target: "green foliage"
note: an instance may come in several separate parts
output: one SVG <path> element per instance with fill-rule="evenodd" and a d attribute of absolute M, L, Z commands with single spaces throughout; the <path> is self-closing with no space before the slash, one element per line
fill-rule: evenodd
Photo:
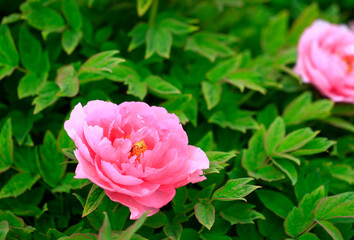
<path fill-rule="evenodd" d="M 0 36 L 0 239 L 33 239 L 37 240 L 66 239 L 203 239 L 272 240 L 295 239 L 303 240 L 330 239 L 353 239 L 354 173 L 354 109 L 353 105 L 334 102 L 325 98 L 314 88 L 303 82 L 292 70 L 297 58 L 297 44 L 302 33 L 316 19 L 325 19 L 335 23 L 345 23 L 354 17 L 350 10 L 354 5 L 351 1 L 317 1 L 309 5 L 307 1 L 204 0 L 196 1 L 121 0 L 80 0 L 0 1 L 1 17 Z M 203 149 L 210 161 L 210 169 L 204 169 L 205 181 L 178 188 L 172 201 L 154 215 L 147 217 L 148 212 L 136 221 L 129 220 L 129 209 L 124 205 L 111 201 L 103 190 L 86 179 L 74 179 L 77 162 L 74 152 L 76 146 L 63 129 L 63 124 L 72 108 L 80 101 L 83 105 L 95 98 L 119 104 L 125 101 L 144 101 L 151 105 L 163 106 L 169 112 L 177 115 L 188 135 L 189 143 Z"/>

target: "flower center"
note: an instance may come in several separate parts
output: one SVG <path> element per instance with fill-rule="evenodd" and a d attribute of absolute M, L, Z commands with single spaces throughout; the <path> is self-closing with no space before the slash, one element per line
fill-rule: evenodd
<path fill-rule="evenodd" d="M 354 59 L 354 55 L 348 55 L 346 56 L 345 56 L 342 58 L 345 63 L 346 63 L 347 67 L 347 73 L 351 73 L 353 71 Z"/>
<path fill-rule="evenodd" d="M 146 145 L 144 140 L 142 140 L 138 142 L 133 145 L 130 151 L 130 153 L 128 157 L 129 158 L 134 157 L 132 156 L 136 156 L 136 161 L 137 159 L 140 164 L 140 158 L 141 154 L 145 152 L 147 149 L 148 151 L 148 149 L 147 145 Z"/>

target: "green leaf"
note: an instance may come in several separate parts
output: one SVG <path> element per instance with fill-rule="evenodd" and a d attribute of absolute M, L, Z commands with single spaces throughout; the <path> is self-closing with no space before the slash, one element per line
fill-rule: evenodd
<path fill-rule="evenodd" d="M 267 25 L 262 31 L 261 41 L 261 45 L 264 51 L 273 54 L 277 53 L 279 49 L 283 46 L 286 40 L 286 35 L 288 26 L 289 14 L 287 11 L 283 11 L 278 14 L 270 19 Z"/>
<path fill-rule="evenodd" d="M 331 125 L 337 128 L 339 128 L 343 129 L 352 133 L 354 133 L 354 124 L 352 122 L 344 120 L 344 119 L 337 117 L 329 117 L 327 118 L 322 120 L 322 121 Z"/>
<path fill-rule="evenodd" d="M 210 230 L 214 223 L 215 219 L 215 209 L 211 203 L 204 203 L 206 204 L 201 203 L 197 203 L 194 207 L 195 215 L 198 221 L 204 226 L 208 229 Z"/>
<path fill-rule="evenodd" d="M 167 18 L 165 19 L 164 19 L 158 24 L 160 28 L 164 29 L 172 33 L 172 34 L 179 35 L 187 34 L 191 32 L 193 32 L 199 29 L 199 27 L 189 24 L 173 18 Z"/>
<path fill-rule="evenodd" d="M 26 26 L 20 27 L 19 38 L 19 52 L 21 57 L 21 61 L 24 67 L 31 71 L 31 72 L 40 74 L 41 73 L 45 73 L 49 71 L 49 67 L 48 56 L 44 53 L 43 53 L 41 44 L 31 33 Z"/>
<path fill-rule="evenodd" d="M 300 202 L 298 207 L 294 207 L 285 220 L 284 225 L 287 234 L 292 237 L 296 237 L 297 236 L 313 224 L 314 220 L 314 216 L 315 208 L 318 202 L 324 197 L 325 193 L 324 186 L 320 186 L 319 188 L 310 193 L 306 194 Z"/>
<path fill-rule="evenodd" d="M 254 220 L 259 219 L 265 219 L 265 217 L 260 213 L 252 209 L 256 206 L 246 203 L 241 203 L 243 202 L 239 203 L 235 203 L 230 207 L 222 211 L 221 210 L 221 214 L 222 218 L 230 222 L 232 224 L 230 225 L 239 224 L 254 224 Z"/>
<path fill-rule="evenodd" d="M 164 227 L 163 230 L 167 237 L 170 239 L 180 240 L 182 232 L 182 225 L 178 223 L 174 223 L 176 224 L 169 224 Z"/>
<path fill-rule="evenodd" d="M 302 147 L 313 139 L 320 132 L 318 131 L 314 132 L 309 128 L 303 128 L 292 132 L 286 136 L 280 145 L 277 149 L 276 152 L 282 153 L 296 150 Z"/>
<path fill-rule="evenodd" d="M 263 204 L 269 209 L 277 215 L 285 219 L 288 214 L 293 208 L 294 206 L 292 202 L 286 196 L 281 193 L 275 191 L 269 190 L 261 189 L 257 191 L 256 192 L 256 193 L 260 199 Z"/>
<path fill-rule="evenodd" d="M 27 147 L 20 147 L 16 149 L 14 153 L 14 165 L 18 168 L 25 172 L 31 173 L 32 175 L 36 175 L 40 172 L 39 171 L 37 164 L 38 159 L 39 161 L 38 149 L 37 147 L 33 148 Z"/>
<path fill-rule="evenodd" d="M 75 174 L 73 173 L 67 173 L 64 178 L 60 181 L 57 187 L 52 190 L 53 193 L 58 192 L 63 192 L 68 193 L 72 190 L 76 189 L 80 189 L 86 185 L 90 183 L 87 179 L 76 179 L 74 178 Z"/>
<path fill-rule="evenodd" d="M 56 81 L 60 89 L 60 92 L 56 94 L 59 96 L 73 97 L 78 94 L 79 90 L 79 81 L 76 74 L 74 67 L 71 65 L 67 65 L 62 67 L 57 70 L 57 74 Z"/>
<path fill-rule="evenodd" d="M 80 74 L 85 73 L 91 73 L 112 72 L 112 68 L 116 66 L 121 62 L 125 61 L 124 59 L 120 58 L 112 57 L 115 55 L 120 51 L 114 50 L 109 50 L 111 51 L 106 51 L 98 53 L 92 56 L 86 61 L 84 62 L 80 68 L 79 73 L 79 80 L 80 78 Z"/>
<path fill-rule="evenodd" d="M 69 55 L 73 52 L 78 45 L 81 39 L 83 34 L 82 31 L 75 31 L 70 29 L 66 29 L 64 33 L 62 34 L 61 43 L 63 48 L 65 52 Z"/>
<path fill-rule="evenodd" d="M 81 13 L 78 6 L 77 1 L 73 0 L 62 0 L 62 10 L 66 19 L 74 31 L 78 31 L 81 29 L 82 25 L 82 18 Z"/>
<path fill-rule="evenodd" d="M 15 22 L 20 20 L 21 18 L 21 14 L 17 13 L 13 13 L 9 15 L 2 18 L 1 24 L 7 24 Z"/>
<path fill-rule="evenodd" d="M 292 44 L 296 45 L 300 36 L 302 33 L 314 20 L 318 18 L 319 13 L 319 9 L 318 8 L 317 3 L 314 2 L 301 12 L 301 13 L 297 18 L 292 25 L 292 26 L 288 35 L 288 42 Z"/>
<path fill-rule="evenodd" d="M 326 232 L 331 236 L 333 240 L 343 240 L 343 237 L 339 230 L 331 223 L 327 221 L 321 220 L 317 221 L 316 222 L 322 227 L 323 227 Z"/>
<path fill-rule="evenodd" d="M 145 81 L 147 84 L 147 85 L 151 91 L 158 94 L 163 95 L 179 94 L 181 93 L 180 90 L 170 83 L 157 76 L 153 75 L 151 75 L 145 79 Z"/>
<path fill-rule="evenodd" d="M 159 228 L 163 226 L 164 226 L 169 223 L 169 221 L 168 217 L 161 211 L 153 215 L 148 218 L 147 219 L 144 224 L 145 225 L 152 228 Z"/>
<path fill-rule="evenodd" d="M 190 37 L 187 41 L 186 50 L 190 50 L 196 52 L 201 55 L 207 58 L 213 63 L 217 57 L 227 57 L 233 55 L 234 51 L 227 45 L 236 41 L 236 38 L 230 35 L 226 35 L 214 33 L 204 32 L 200 32 Z"/>
<path fill-rule="evenodd" d="M 34 112 L 35 115 L 47 107 L 55 103 L 58 99 L 57 93 L 60 91 L 58 85 L 53 82 L 46 82 L 38 91 L 38 96 L 33 100 L 32 105 L 35 105 Z"/>
<path fill-rule="evenodd" d="M 145 23 L 139 23 L 129 32 L 128 36 L 132 37 L 132 39 L 128 47 L 128 52 L 129 52 L 142 45 L 146 42 L 146 38 L 147 32 L 149 28 L 149 25 Z"/>
<path fill-rule="evenodd" d="M 145 221 L 149 212 L 146 212 L 128 228 L 121 233 L 120 240 L 128 240 L 132 239 L 132 236 L 141 228 Z"/>
<path fill-rule="evenodd" d="M 349 183 L 349 184 L 353 184 L 354 182 L 354 169 L 350 165 L 344 164 L 336 164 L 332 166 L 331 169 L 332 176 L 338 179 L 340 179 Z"/>
<path fill-rule="evenodd" d="M 25 75 L 20 79 L 20 80 L 17 91 L 18 91 L 18 95 L 19 99 L 21 99 L 30 96 L 34 96 L 39 90 L 42 87 L 46 80 L 46 75 L 41 74 L 43 75 L 38 76 L 38 74 L 34 73 L 29 73 Z"/>
<path fill-rule="evenodd" d="M 298 150 L 292 153 L 292 155 L 297 156 L 312 155 L 326 151 L 329 147 L 330 147 L 337 143 L 334 141 L 327 140 L 327 138 L 315 138 L 310 141 Z"/>
<path fill-rule="evenodd" d="M 277 117 L 272 123 L 268 129 L 265 135 L 265 149 L 268 155 L 272 155 L 275 150 L 282 141 L 285 135 L 285 124 L 282 118 L 281 117 Z"/>
<path fill-rule="evenodd" d="M 12 37 L 11 32 L 8 26 L 4 24 L 1 24 L 0 27 L 0 80 L 6 76 L 8 76 L 12 74 L 12 72 L 19 62 L 19 57 Z"/>
<path fill-rule="evenodd" d="M 82 217 L 84 217 L 86 216 L 95 210 L 101 202 L 103 198 L 105 195 L 105 193 L 103 189 L 94 184 L 93 184 L 90 190 L 86 199 L 86 202 L 83 210 Z"/>
<path fill-rule="evenodd" d="M 292 163 L 287 160 L 283 159 L 278 159 L 274 158 L 273 160 L 272 158 L 273 163 L 282 171 L 288 176 L 292 183 L 292 185 L 295 185 L 297 181 L 298 177 L 298 175 L 296 169 L 293 165 Z"/>
<path fill-rule="evenodd" d="M 40 177 L 39 175 L 33 176 L 32 174 L 28 173 L 19 173 L 15 175 L 1 188 L 0 193 L 0 199 L 3 198 L 12 197 L 16 197 L 20 195 L 26 191 L 27 189 L 30 190 L 33 185 L 34 184 L 35 184 Z"/>
<path fill-rule="evenodd" d="M 222 61 L 220 62 L 210 70 L 208 71 L 206 75 L 208 79 L 212 82 L 216 82 L 228 76 L 232 73 L 236 71 L 240 65 L 243 57 L 241 54 L 239 54 L 235 57 L 233 57 L 227 60 Z"/>
<path fill-rule="evenodd" d="M 9 231 L 9 223 L 5 220 L 4 220 L 0 222 L 0 240 L 5 240 L 7 235 Z"/>
<path fill-rule="evenodd" d="M 201 85 L 202 85 L 202 92 L 205 100 L 207 104 L 207 109 L 210 110 L 214 107 L 220 102 L 221 98 L 222 88 L 220 84 L 207 82 L 208 81 L 203 81 Z"/>
<path fill-rule="evenodd" d="M 320 240 L 317 236 L 312 233 L 305 233 L 298 237 L 298 240 Z"/>
<path fill-rule="evenodd" d="M 243 198 L 258 188 L 261 188 L 258 186 L 250 185 L 246 184 L 254 179 L 250 178 L 240 178 L 238 179 L 234 179 L 228 180 L 224 186 L 215 191 L 212 197 L 213 199 L 220 200 L 228 201 L 233 200 L 246 200 Z"/>
<path fill-rule="evenodd" d="M 310 92 L 305 92 L 295 99 L 289 104 L 288 104 L 283 113 L 283 118 L 287 125 L 293 125 L 301 123 L 310 120 L 327 118 L 329 116 L 334 105 L 333 101 L 326 99 L 319 100 L 312 103 L 311 101 L 312 97 Z"/>
<path fill-rule="evenodd" d="M 145 59 L 149 58 L 155 53 L 161 56 L 161 57 L 168 58 L 170 57 L 170 52 L 172 45 L 172 34 L 168 31 L 164 29 L 156 27 L 150 27 L 147 32 L 146 39 L 146 44 Z"/>
<path fill-rule="evenodd" d="M 110 221 L 106 212 L 103 212 L 104 216 L 104 220 L 101 228 L 100 229 L 98 236 L 98 240 L 112 240 L 112 230 Z"/>
<path fill-rule="evenodd" d="M 42 3 L 38 2 L 29 2 L 25 11 L 22 16 L 31 26 L 39 30 L 43 30 L 48 32 L 55 31 L 59 31 L 65 27 L 65 24 L 63 18 L 54 10 L 48 7 L 43 6 Z"/>
<path fill-rule="evenodd" d="M 64 162 L 65 159 L 63 154 L 58 151 L 55 138 L 51 132 L 47 131 L 44 137 L 43 145 L 41 145 L 39 149 L 40 153 L 40 158 L 38 161 L 38 166 L 40 170 L 42 176 L 45 182 L 53 188 L 57 186 L 66 169 L 66 165 Z"/>
<path fill-rule="evenodd" d="M 135 96 L 141 99 L 142 100 L 144 99 L 147 93 L 147 85 L 146 83 L 141 81 L 140 78 L 141 77 L 135 78 L 134 76 L 130 76 L 126 79 L 125 83 L 128 84 L 128 88 L 127 93 L 128 94 Z"/>
<path fill-rule="evenodd" d="M 139 16 L 141 17 L 145 14 L 152 4 L 154 0 L 137 0 L 137 11 Z"/>
<path fill-rule="evenodd" d="M 334 218 L 354 218 L 354 192 L 346 192 L 348 193 L 343 193 L 333 196 L 323 198 L 318 204 L 315 211 L 315 215 L 316 219 L 321 220 L 326 220 Z"/>
<path fill-rule="evenodd" d="M 232 74 L 227 77 L 226 82 L 239 88 L 241 92 L 243 92 L 245 88 L 260 92 L 264 95 L 266 93 L 266 89 L 262 87 L 262 85 L 260 81 L 260 76 L 256 73 L 252 71 L 248 71 L 242 70 L 243 71 L 238 71 Z"/>
<path fill-rule="evenodd" d="M 0 132 L 0 173 L 5 171 L 12 165 L 13 161 L 13 150 L 12 129 L 11 120 L 12 119 L 8 118 L 3 125 Z"/>

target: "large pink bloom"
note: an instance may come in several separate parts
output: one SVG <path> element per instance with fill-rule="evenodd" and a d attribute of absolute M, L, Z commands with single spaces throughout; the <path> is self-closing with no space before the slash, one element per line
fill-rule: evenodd
<path fill-rule="evenodd" d="M 322 20 L 317 20 L 308 28 L 303 32 L 298 45 L 298 58 L 294 71 L 300 75 L 305 83 L 311 83 L 324 95 L 337 102 L 341 102 L 354 103 L 354 32 L 344 25 L 334 25 Z"/>
<path fill-rule="evenodd" d="M 169 113 L 162 107 L 151 107 L 145 103 L 139 102 L 125 102 L 119 105 L 113 103 L 96 100 L 88 102 L 84 107 L 79 103 L 75 107 L 70 115 L 70 119 L 66 121 L 64 127 L 68 134 L 74 141 L 77 147 L 74 152 L 79 164 L 77 165 L 75 178 L 87 178 L 105 190 L 106 194 L 111 199 L 129 207 L 131 212 L 131 219 L 138 219 L 145 211 L 151 211 L 150 215 L 155 214 L 163 206 L 172 200 L 175 194 L 175 189 L 190 183 L 194 183 L 205 180 L 202 170 L 209 168 L 209 161 L 204 152 L 199 148 L 188 145 L 188 138 L 177 116 Z"/>

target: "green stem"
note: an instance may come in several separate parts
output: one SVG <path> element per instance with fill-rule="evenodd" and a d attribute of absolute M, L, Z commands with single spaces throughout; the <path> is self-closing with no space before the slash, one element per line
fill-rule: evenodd
<path fill-rule="evenodd" d="M 30 72 L 26 69 L 19 66 L 17 66 L 16 69 L 26 74 Z"/>
<path fill-rule="evenodd" d="M 156 25 L 156 20 L 157 12 L 158 8 L 159 0 L 154 0 L 154 1 L 151 7 L 149 15 L 149 26 L 153 26 Z"/>

